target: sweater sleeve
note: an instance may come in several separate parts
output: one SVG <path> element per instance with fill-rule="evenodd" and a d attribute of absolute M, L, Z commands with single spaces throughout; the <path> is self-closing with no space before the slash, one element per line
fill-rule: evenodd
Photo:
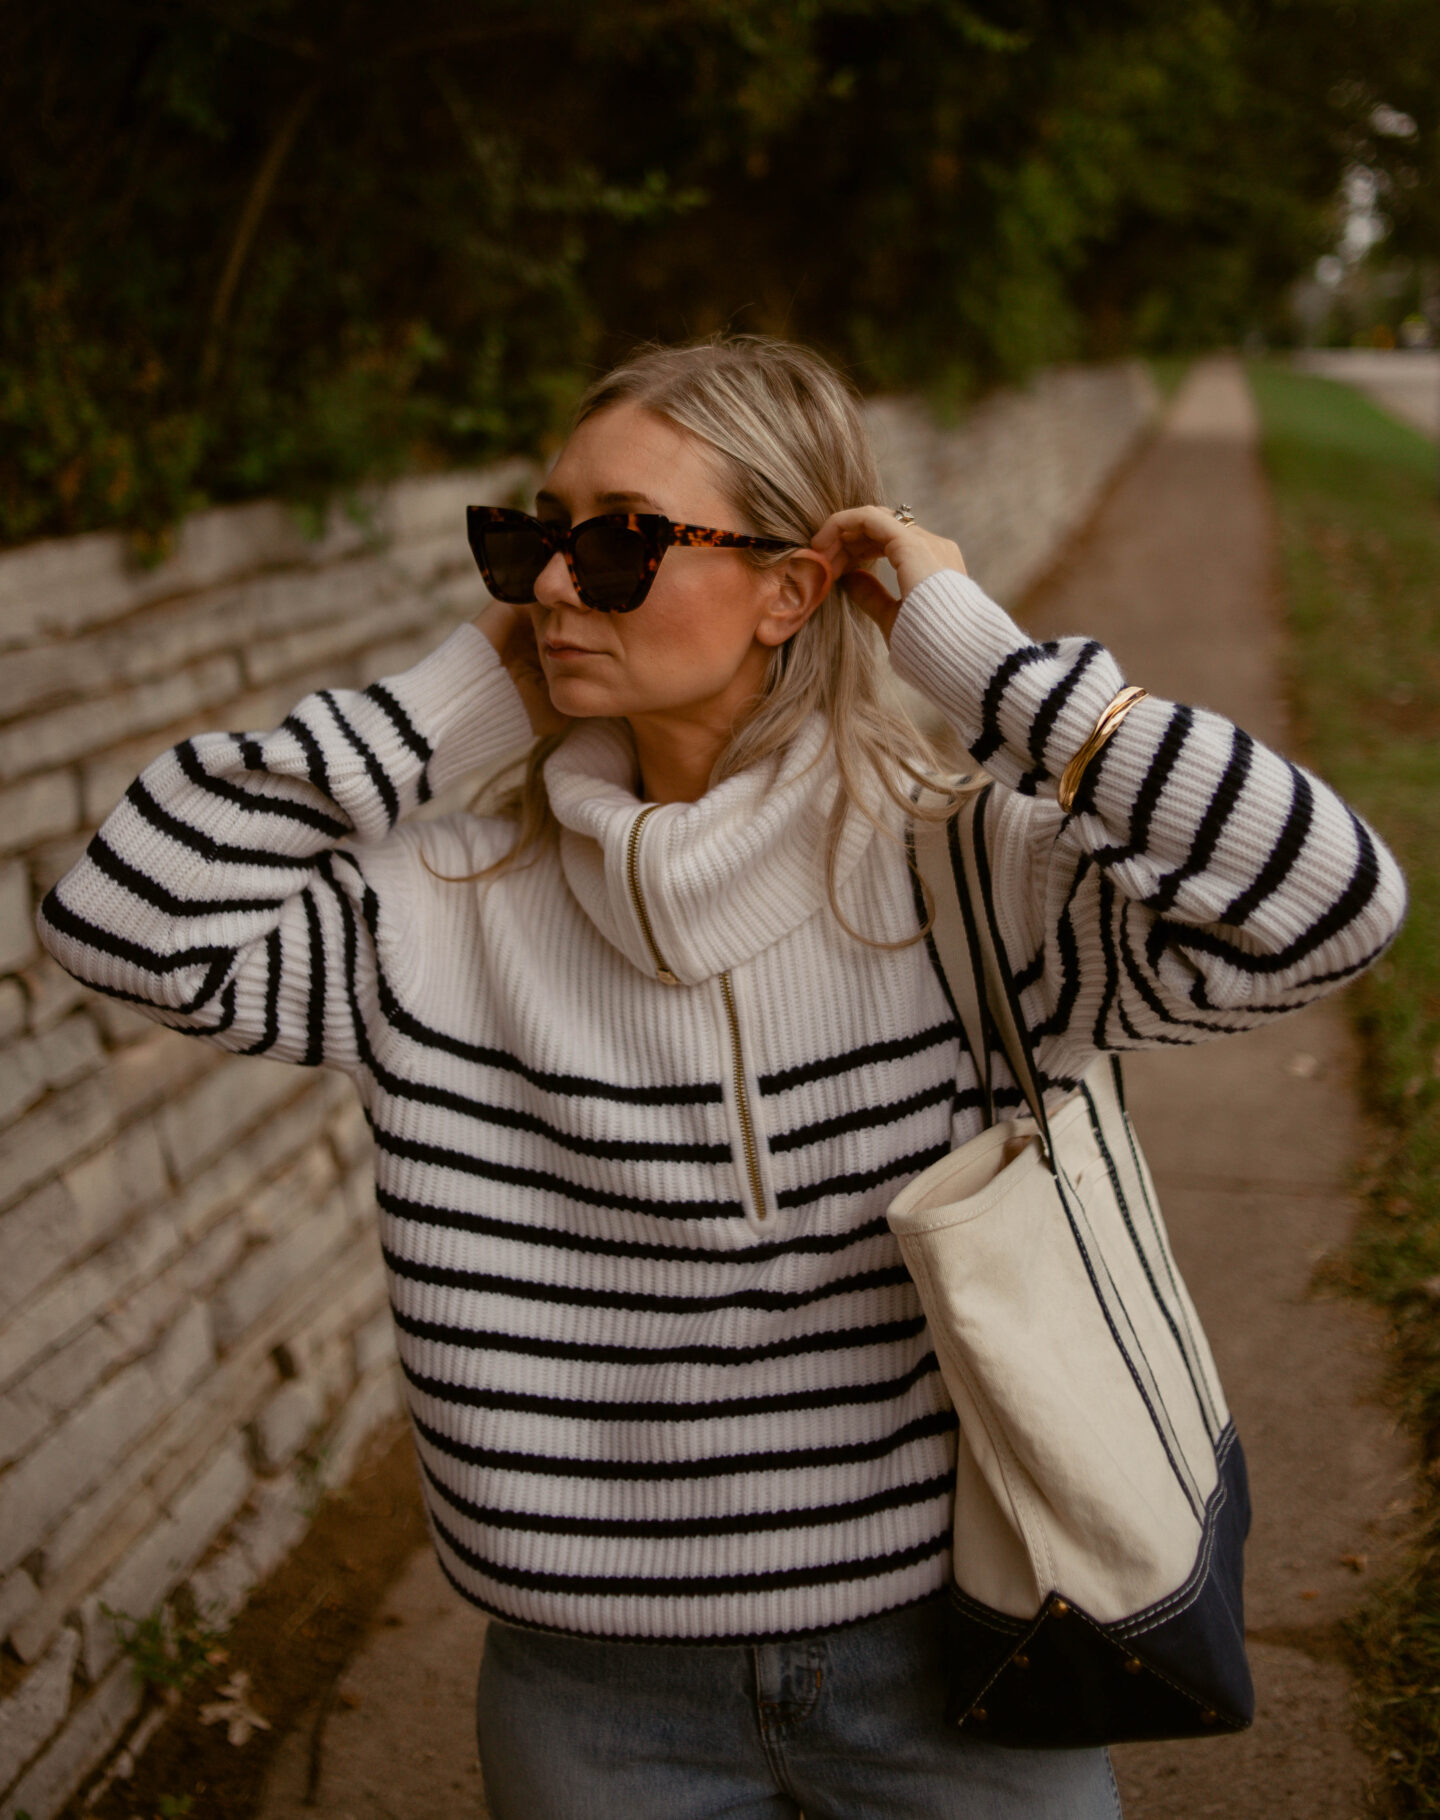
<path fill-rule="evenodd" d="M 42 941 L 59 962 L 93 989 L 137 1005 L 159 1021 L 237 1052 L 354 1069 L 365 1057 L 365 1031 L 386 985 L 376 964 L 377 902 L 369 874 L 410 877 L 414 867 L 382 865 L 398 821 L 451 781 L 530 742 L 524 706 L 490 643 L 466 624 L 411 670 L 358 691 L 322 690 L 301 701 L 278 729 L 268 734 L 213 733 L 188 739 L 155 760 L 130 787 L 76 864 L 45 897 L 38 918 Z M 391 904 L 387 922 L 403 930 L 403 905 Z"/>
<path fill-rule="evenodd" d="M 1042 1068 L 1056 1084 L 1076 1079 L 1096 1051 L 1195 1042 L 1301 1006 L 1366 968 L 1394 938 L 1405 911 L 1404 877 L 1380 839 L 1330 788 L 1213 712 L 1148 697 L 1133 709 L 1087 769 L 1071 815 L 1057 805 L 1057 780 L 1125 679 L 1102 646 L 1077 638 L 1035 644 L 968 578 L 946 570 L 911 590 L 896 621 L 891 648 L 895 670 L 939 707 L 976 762 L 1004 789 L 989 839 L 1001 931 Z"/>

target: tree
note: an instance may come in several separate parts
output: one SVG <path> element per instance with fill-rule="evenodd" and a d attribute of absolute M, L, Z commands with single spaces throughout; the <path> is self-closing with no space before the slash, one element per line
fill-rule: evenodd
<path fill-rule="evenodd" d="M 534 446 L 555 430 L 586 371 L 635 339 L 738 326 L 802 335 L 846 361 L 863 384 L 961 391 L 1059 357 L 1229 338 L 1274 314 L 1287 282 L 1334 236 L 1333 197 L 1348 165 L 1369 158 L 1388 185 L 1397 239 L 1433 233 L 1437 30 L 1421 0 L 1191 0 L 1087 0 L 872 0 L 407 0 L 9 0 L 1 91 L 0 540 L 116 523 L 155 533 L 196 502 L 276 491 L 310 502 L 374 476 Z M 1416 135 L 1386 140 L 1372 124 L 1382 103 L 1413 115 Z"/>

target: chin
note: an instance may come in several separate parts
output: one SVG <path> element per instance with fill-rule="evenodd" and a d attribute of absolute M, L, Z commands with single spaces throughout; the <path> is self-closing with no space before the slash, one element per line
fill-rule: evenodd
<path fill-rule="evenodd" d="M 549 687 L 550 700 L 556 711 L 572 719 L 603 718 L 621 717 L 628 710 L 609 691 L 579 682 L 562 681 Z"/>

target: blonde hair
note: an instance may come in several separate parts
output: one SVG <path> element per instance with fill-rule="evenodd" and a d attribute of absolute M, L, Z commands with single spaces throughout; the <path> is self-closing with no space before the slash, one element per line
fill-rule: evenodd
<path fill-rule="evenodd" d="M 634 404 L 661 416 L 705 445 L 745 530 L 803 549 L 834 511 L 879 502 L 880 480 L 856 394 L 820 355 L 793 343 L 752 335 L 725 335 L 682 346 L 649 345 L 591 385 L 577 406 L 571 430 L 614 405 Z M 888 833 L 873 809 L 874 783 L 907 815 L 938 820 L 951 800 L 941 755 L 908 714 L 891 682 L 884 641 L 875 623 L 852 601 L 844 577 L 799 631 L 772 654 L 761 695 L 734 730 L 711 775 L 713 785 L 784 750 L 812 714 L 824 715 L 837 766 L 838 788 L 827 831 L 826 878 L 832 909 L 846 931 L 868 942 L 844 917 L 837 902 L 835 863 L 847 818 L 857 812 Z M 526 757 L 520 782 L 489 807 L 518 821 L 517 839 L 495 872 L 532 855 L 557 829 L 544 786 L 543 765 L 565 736 L 541 738 Z M 784 562 L 786 553 L 747 551 L 742 555 L 759 568 Z M 914 784 L 942 794 L 944 802 L 914 803 Z"/>

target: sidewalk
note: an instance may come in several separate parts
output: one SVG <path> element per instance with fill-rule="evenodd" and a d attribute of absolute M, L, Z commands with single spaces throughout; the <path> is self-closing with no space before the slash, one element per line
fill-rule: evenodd
<path fill-rule="evenodd" d="M 1347 1686 L 1335 1623 L 1358 1600 L 1383 1544 L 1386 1515 L 1405 1494 L 1405 1452 L 1370 1397 L 1377 1375 L 1376 1325 L 1351 1305 L 1306 1295 L 1316 1261 L 1346 1240 L 1352 1217 L 1343 1178 L 1358 1137 L 1350 1079 L 1353 1058 L 1343 1008 L 1330 1003 L 1223 1045 L 1135 1058 L 1126 1067 L 1131 1097 L 1190 1285 L 1208 1327 L 1250 1462 L 1257 1515 L 1249 1555 L 1249 1615 L 1260 1710 L 1255 1730 L 1239 1737 L 1117 1751 L 1128 1820 L 1359 1820 L 1366 1765 L 1349 1740 Z M 1199 366 L 1176 401 L 1163 434 L 1122 480 L 1064 564 L 1031 601 L 1025 620 L 1037 633 L 1087 632 L 1110 644 L 1134 681 L 1227 712 L 1265 740 L 1286 747 L 1278 629 L 1273 617 L 1269 517 L 1255 454 L 1254 418 L 1238 365 L 1221 359 Z M 368 1643 L 350 1666 L 319 1735 L 317 1805 L 304 1805 L 315 1728 L 307 1722 L 281 1747 L 261 1820 L 465 1820 L 482 1812 L 470 1714 L 484 1621 L 449 1592 L 426 1550 L 396 1583 Z"/>
<path fill-rule="evenodd" d="M 1405 1495 L 1406 1452 L 1371 1396 L 1378 1377 L 1378 1324 L 1353 1304 L 1306 1294 L 1316 1262 L 1347 1239 L 1354 1216 L 1344 1178 L 1360 1136 L 1350 1079 L 1355 1060 L 1343 1004 L 1332 1000 L 1255 1033 L 1187 1051 L 1152 1052 L 1126 1061 L 1128 1093 L 1161 1193 L 1180 1262 L 1206 1324 L 1249 1461 L 1256 1517 L 1247 1556 L 1247 1616 L 1259 1705 L 1255 1729 L 1239 1737 L 1117 1750 L 1116 1761 L 1129 1819 L 1354 1820 L 1361 1813 L 1366 1764 L 1349 1739 L 1348 1688 L 1335 1624 L 1358 1600 L 1383 1548 L 1386 1516 Z M 1215 359 L 1198 367 L 1175 402 L 1161 437 L 1120 482 L 1083 538 L 1028 606 L 1026 626 L 1043 636 L 1083 630 L 1107 643 L 1133 679 L 1159 693 L 1217 708 L 1280 749 L 1287 749 L 1280 635 L 1273 594 L 1268 506 L 1256 453 L 1256 420 L 1238 363 Z"/>

